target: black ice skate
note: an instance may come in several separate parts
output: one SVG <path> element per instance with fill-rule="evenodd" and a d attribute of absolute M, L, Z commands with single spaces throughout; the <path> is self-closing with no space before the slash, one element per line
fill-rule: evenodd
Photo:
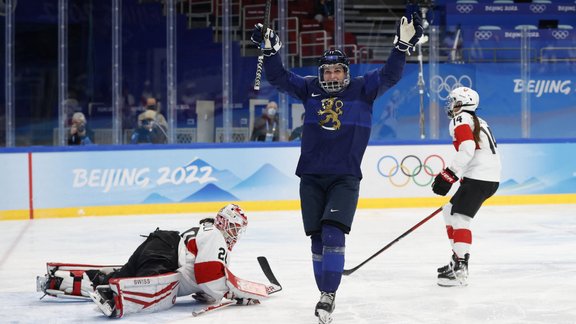
<path fill-rule="evenodd" d="M 315 316 L 319 317 L 319 324 L 327 324 L 332 323 L 332 313 L 335 307 L 335 293 L 321 292 L 321 296 L 319 301 L 316 305 L 315 312 Z"/>
<path fill-rule="evenodd" d="M 94 292 L 89 295 L 95 303 L 102 312 L 107 316 L 113 318 L 118 317 L 114 300 L 114 294 L 108 285 L 103 285 L 96 287 Z"/>
<path fill-rule="evenodd" d="M 437 271 L 440 275 L 440 273 L 444 273 L 451 270 L 453 267 L 457 259 L 458 259 L 455 253 L 452 254 L 454 255 L 452 255 L 449 263 L 448 264 L 438 268 Z"/>
<path fill-rule="evenodd" d="M 463 286 L 467 286 L 468 270 L 468 266 L 469 254 L 467 253 L 464 258 L 457 258 L 452 265 L 452 261 L 448 266 L 450 267 L 445 271 L 438 274 L 438 285 L 444 287 Z M 441 270 L 442 268 L 437 269 Z"/>

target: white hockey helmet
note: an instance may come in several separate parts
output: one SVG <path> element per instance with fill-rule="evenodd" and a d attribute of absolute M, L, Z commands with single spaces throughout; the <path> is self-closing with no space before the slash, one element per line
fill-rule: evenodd
<path fill-rule="evenodd" d="M 232 204 L 228 204 L 219 211 L 215 219 L 215 225 L 221 232 L 225 239 L 229 249 L 230 251 L 236 243 L 240 237 L 245 231 L 248 224 L 247 218 L 243 211 L 238 205 Z"/>
<path fill-rule="evenodd" d="M 474 90 L 470 88 L 466 87 L 459 87 L 454 89 L 450 92 L 447 106 L 447 110 L 448 116 L 452 118 L 457 115 L 462 111 L 475 112 L 479 104 L 479 97 L 478 93 Z"/>

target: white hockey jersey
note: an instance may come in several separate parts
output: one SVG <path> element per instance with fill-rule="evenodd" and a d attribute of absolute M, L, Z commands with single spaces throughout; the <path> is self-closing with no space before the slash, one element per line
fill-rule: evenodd
<path fill-rule="evenodd" d="M 178 292 L 178 296 L 183 296 L 202 291 L 208 294 L 216 300 L 220 300 L 229 289 L 226 284 L 226 270 L 230 252 L 227 247 L 225 240 L 220 231 L 210 222 L 203 222 L 200 226 L 183 233 L 179 246 L 179 269 L 177 270 L 181 275 L 180 287 Z"/>
<path fill-rule="evenodd" d="M 463 112 L 453 118 L 449 127 L 450 134 L 457 152 L 449 167 L 453 171 L 462 178 L 465 177 L 477 180 L 496 182 L 500 182 L 501 170 L 501 164 L 496 142 L 488 125 L 483 119 L 479 118 L 480 130 L 480 143 L 476 145 L 473 138 L 474 124 L 473 115 Z"/>

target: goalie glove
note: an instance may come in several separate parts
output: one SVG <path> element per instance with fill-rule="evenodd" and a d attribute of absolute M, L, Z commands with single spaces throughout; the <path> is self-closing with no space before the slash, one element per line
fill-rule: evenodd
<path fill-rule="evenodd" d="M 439 195 L 445 196 L 450 190 L 453 183 L 454 183 L 459 179 L 452 170 L 446 168 L 440 172 L 435 178 L 432 184 L 432 188 L 433 192 Z"/>
<path fill-rule="evenodd" d="M 271 29 L 267 28 L 264 38 L 262 33 L 263 25 L 260 23 L 258 23 L 253 30 L 251 38 L 251 41 L 257 45 L 259 49 L 261 49 L 263 55 L 268 57 L 274 55 L 279 51 L 282 46 L 282 43 L 276 33 Z"/>
<path fill-rule="evenodd" d="M 223 297 L 227 299 L 234 300 L 236 303 L 236 305 L 242 305 L 246 306 L 247 305 L 251 305 L 260 304 L 260 302 L 258 299 L 248 298 L 240 298 L 236 296 L 233 292 L 229 291 L 223 296 Z"/>
<path fill-rule="evenodd" d="M 198 292 L 191 295 L 192 298 L 201 303 L 203 303 L 210 304 L 215 302 L 216 301 L 213 297 L 208 294 L 204 292 Z"/>
<path fill-rule="evenodd" d="M 418 13 L 413 13 L 411 22 L 409 23 L 407 17 L 402 17 L 400 21 L 397 25 L 397 31 L 395 36 L 394 41 L 395 48 L 410 55 L 423 34 L 422 21 Z"/>

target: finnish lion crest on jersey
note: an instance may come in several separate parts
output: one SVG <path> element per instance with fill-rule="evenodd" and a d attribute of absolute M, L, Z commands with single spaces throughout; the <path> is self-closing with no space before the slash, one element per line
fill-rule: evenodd
<path fill-rule="evenodd" d="M 318 124 L 323 128 L 329 130 L 337 130 L 341 127 L 341 122 L 338 117 L 343 113 L 342 109 L 343 105 L 343 102 L 334 97 L 330 98 L 324 99 L 321 102 L 323 108 L 316 113 L 323 119 Z"/>

